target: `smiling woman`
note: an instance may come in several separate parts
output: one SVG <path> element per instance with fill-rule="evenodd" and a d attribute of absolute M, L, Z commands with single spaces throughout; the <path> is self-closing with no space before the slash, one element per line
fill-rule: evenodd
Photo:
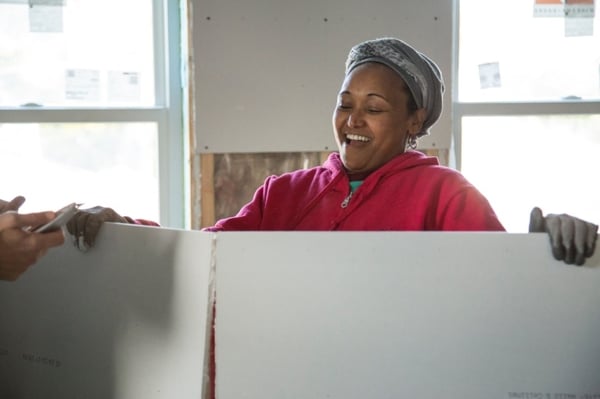
<path fill-rule="evenodd" d="M 441 112 L 442 96 L 444 89 L 441 72 L 435 63 L 426 56 L 400 40 L 389 38 L 384 38 L 363 43 L 354 47 L 351 51 L 346 62 L 346 76 L 342 85 L 333 119 L 334 128 L 339 151 L 351 181 L 362 180 L 370 173 L 406 150 L 407 146 L 412 149 L 416 148 L 416 139 L 429 133 L 429 128 L 439 119 Z"/>
<path fill-rule="evenodd" d="M 333 117 L 333 125 L 339 153 L 332 153 L 323 165 L 270 177 L 256 191 L 252 200 L 234 216 L 220 220 L 206 231 L 287 231 L 291 230 L 352 231 L 504 231 L 503 227 L 485 197 L 456 170 L 440 165 L 437 159 L 407 148 L 407 144 L 426 133 L 440 116 L 443 82 L 439 70 L 432 61 L 403 41 L 391 37 L 360 43 L 350 51 L 344 78 Z M 552 223 L 547 223 L 539 210 L 533 213 L 532 230 L 545 231 L 547 226 L 556 249 L 555 256 L 569 263 L 582 264 L 587 256 L 591 256 L 595 245 L 597 226 L 568 216 L 551 217 Z M 112 217 L 121 217 L 108 207 L 104 213 L 96 208 L 91 212 L 83 210 L 70 224 L 70 230 L 83 233 L 91 245 L 102 221 L 113 221 Z"/>

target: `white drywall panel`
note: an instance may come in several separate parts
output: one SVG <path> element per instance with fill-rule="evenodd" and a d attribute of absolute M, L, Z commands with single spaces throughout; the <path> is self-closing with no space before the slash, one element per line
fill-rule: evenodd
<path fill-rule="evenodd" d="M 34 399 L 200 398 L 202 393 L 206 338 L 211 246 L 212 235 L 205 233 L 126 225 L 106 224 L 102 228 L 96 247 L 86 253 L 80 252 L 69 242 L 49 253 L 15 282 L 0 282 L 0 397 L 8 399 Z"/>
<path fill-rule="evenodd" d="M 592 398 L 600 394 L 600 257 L 597 253 L 584 267 L 569 266 L 552 258 L 546 234 L 468 233 L 310 233 L 218 234 L 216 263 L 217 303 L 216 334 L 218 399 L 261 398 L 464 398 Z"/>
<path fill-rule="evenodd" d="M 451 129 L 450 112 L 452 37 L 452 0 L 418 0 L 404 1 L 374 0 L 367 2 L 355 0 L 327 0 L 285 1 L 255 0 L 247 1 L 225 0 L 199 0 L 192 3 L 191 37 L 193 50 L 194 100 L 196 151 L 209 153 L 327 151 L 336 149 L 332 131 L 331 118 L 340 85 L 343 79 L 346 56 L 352 46 L 362 41 L 384 36 L 393 36 L 403 39 L 434 59 L 443 72 L 447 84 L 444 113 L 429 137 L 421 139 L 420 148 L 449 148 Z"/>

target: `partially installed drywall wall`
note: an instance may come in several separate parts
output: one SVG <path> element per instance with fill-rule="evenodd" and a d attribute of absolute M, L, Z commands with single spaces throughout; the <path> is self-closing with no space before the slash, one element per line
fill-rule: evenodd
<path fill-rule="evenodd" d="M 600 306 L 600 255 L 596 254 L 584 267 L 568 266 L 552 259 L 546 234 L 395 232 L 295 232 L 207 233 L 160 228 L 106 224 L 95 248 L 82 254 L 69 243 L 51 252 L 15 282 L 0 282 L 0 398 L 199 398 L 206 391 L 207 333 L 211 328 L 210 301 L 212 282 L 216 277 L 217 398 L 238 398 L 326 397 L 333 398 L 395 397 L 502 398 L 589 398 L 600 394 Z"/>
<path fill-rule="evenodd" d="M 201 398 L 203 390 L 208 319 L 212 236 L 206 233 L 116 224 L 105 224 L 94 248 L 85 253 L 77 250 L 68 239 L 62 247 L 52 250 L 15 282 L 0 282 L 0 397 L 8 399 L 68 399 Z"/>
<path fill-rule="evenodd" d="M 343 0 L 269 1 L 200 0 L 190 2 L 194 106 L 196 143 L 195 151 L 199 153 L 332 151 L 336 149 L 332 131 L 331 118 L 344 75 L 344 65 L 349 49 L 359 42 L 385 36 L 394 36 L 406 41 L 429 56 L 439 64 L 446 81 L 444 113 L 430 135 L 420 140 L 420 148 L 449 148 L 451 131 L 450 108 L 451 104 L 452 22 L 453 2 L 446 0 L 369 1 Z"/>
<path fill-rule="evenodd" d="M 600 396 L 600 257 L 597 253 L 585 267 L 568 266 L 552 258 L 546 234 L 468 233 L 307 233 L 219 234 L 217 243 L 216 272 L 218 309 L 216 323 L 217 399 L 329 398 L 333 399 L 394 398 L 591 398 Z"/>

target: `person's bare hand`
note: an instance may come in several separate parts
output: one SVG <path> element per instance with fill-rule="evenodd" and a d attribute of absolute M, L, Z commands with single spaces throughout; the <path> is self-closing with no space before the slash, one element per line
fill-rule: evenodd
<path fill-rule="evenodd" d="M 5 201 L 1 199 L 0 200 L 0 214 L 1 214 L 8 211 L 18 211 L 21 205 L 25 202 L 25 198 L 22 196 L 18 196 L 9 201 Z"/>
<path fill-rule="evenodd" d="M 594 254 L 598 230 L 597 225 L 566 214 L 549 214 L 544 217 L 541 210 L 536 207 L 531 211 L 529 232 L 547 232 L 549 236 L 553 255 L 555 259 L 563 261 L 568 264 L 583 265 L 586 259 Z"/>
<path fill-rule="evenodd" d="M 99 206 L 86 209 L 80 209 L 67 224 L 67 229 L 75 238 L 75 244 L 80 248 L 89 248 L 93 247 L 97 236 L 104 222 L 109 222 L 128 223 L 127 220 L 112 209 Z"/>
<path fill-rule="evenodd" d="M 0 214 L 0 280 L 14 281 L 20 276 L 52 247 L 62 245 L 64 241 L 64 236 L 62 230 L 45 233 L 32 233 L 27 230 L 28 227 L 40 225 L 48 222 L 54 218 L 55 212 L 45 212 L 25 214 L 19 214 L 13 210 Z"/>

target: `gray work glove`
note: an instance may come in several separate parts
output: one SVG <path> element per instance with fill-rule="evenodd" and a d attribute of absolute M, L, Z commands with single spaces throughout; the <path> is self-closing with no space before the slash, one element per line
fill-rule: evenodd
<path fill-rule="evenodd" d="M 596 242 L 598 229 L 598 225 L 588 222 L 566 214 L 549 214 L 544 217 L 540 208 L 536 207 L 531 212 L 530 219 L 529 232 L 547 232 L 549 236 L 553 255 L 555 259 L 563 261 L 568 264 L 574 264 L 580 266 L 585 263 L 586 258 L 591 257 L 594 253 Z"/>
<path fill-rule="evenodd" d="M 67 224 L 67 229 L 74 238 L 75 245 L 80 249 L 89 249 L 94 245 L 97 235 L 103 223 L 108 222 L 128 223 L 127 219 L 112 209 L 99 206 L 87 209 L 80 209 L 70 220 Z"/>

